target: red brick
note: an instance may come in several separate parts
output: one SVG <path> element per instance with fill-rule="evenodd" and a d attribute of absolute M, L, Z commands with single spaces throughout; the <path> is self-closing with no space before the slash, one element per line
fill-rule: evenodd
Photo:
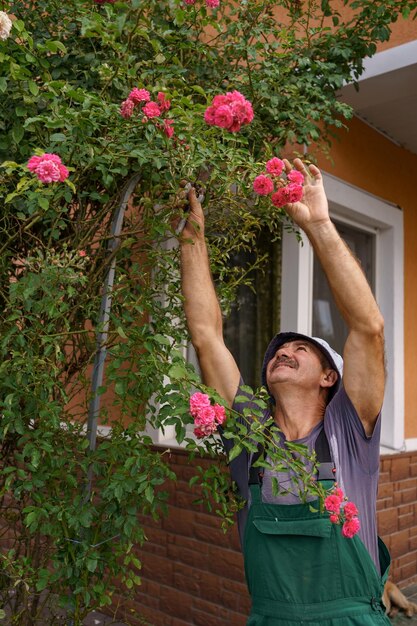
<path fill-rule="evenodd" d="M 397 510 L 393 508 L 389 508 L 381 511 L 378 511 L 377 516 L 378 532 L 382 535 L 387 535 L 396 532 L 398 529 L 398 517 Z"/>
<path fill-rule="evenodd" d="M 161 587 L 160 604 L 160 610 L 166 613 L 166 615 L 173 616 L 183 619 L 188 619 L 191 613 L 193 599 L 191 595 L 186 593 L 181 592 L 174 588 L 164 586 Z"/>
<path fill-rule="evenodd" d="M 401 556 L 408 552 L 409 548 L 409 533 L 407 529 L 402 531 L 398 532 L 391 535 L 391 555 L 394 559 Z"/>
<path fill-rule="evenodd" d="M 408 503 L 415 502 L 417 498 L 417 487 L 416 486 L 406 489 L 401 490 L 401 499 L 402 503 Z"/>
<path fill-rule="evenodd" d="M 391 470 L 391 481 L 397 481 L 408 478 L 410 475 L 410 455 L 401 456 L 403 455 L 394 455 L 391 460 L 392 461 Z"/>
<path fill-rule="evenodd" d="M 173 583 L 174 571 L 174 562 L 167 558 L 160 557 L 154 554 L 148 554 L 142 553 L 142 576 L 162 584 L 170 585 Z"/>
<path fill-rule="evenodd" d="M 196 518 L 196 514 L 193 510 L 177 509 L 173 506 L 169 516 L 163 520 L 163 526 L 164 530 L 174 533 L 188 536 L 192 535 L 192 531 Z"/>
<path fill-rule="evenodd" d="M 244 579 L 242 555 L 240 553 L 211 546 L 209 553 L 210 554 L 209 565 L 211 571 L 223 577 L 239 581 L 245 580 Z"/>

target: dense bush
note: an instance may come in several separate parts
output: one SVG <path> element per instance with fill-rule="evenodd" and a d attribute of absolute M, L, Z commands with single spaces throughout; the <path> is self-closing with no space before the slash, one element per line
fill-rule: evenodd
<path fill-rule="evenodd" d="M 0 466 L 1 521 L 0 596 L 15 625 L 42 623 L 42 612 L 48 605 L 52 624 L 60 606 L 70 613 L 76 625 L 90 609 L 110 603 L 116 579 L 130 590 L 139 583 L 140 564 L 131 548 L 146 540 L 137 513 L 159 516 L 165 509 L 164 483 L 175 479 L 163 451 L 153 448 L 148 429 L 174 427 L 178 443 L 185 440 L 192 454 L 219 455 L 219 443 L 213 438 L 195 443 L 185 429 L 192 421 L 187 403 L 192 388 L 204 389 L 184 356 L 185 335 L 174 228 L 184 206 L 177 194 L 181 180 L 198 181 L 205 186 L 208 232 L 222 305 L 226 309 L 247 270 L 230 267 L 229 259 L 236 250 L 254 249 L 261 229 L 278 238 L 284 212 L 252 194 L 252 182 L 267 160 L 290 145 L 326 144 L 352 111 L 336 95 L 343 82 L 360 77 L 364 56 L 374 54 L 377 42 L 389 39 L 390 25 L 402 13 L 406 18 L 416 5 L 405 0 L 231 2 L 170 0 L 95 2 L 89 0 L 4 2 L 0 18 L 0 162 L 1 213 L 0 218 L 0 443 L 2 451 Z M 215 95 L 238 90 L 252 103 L 255 118 L 236 132 L 205 123 L 204 113 Z M 229 523 L 236 505 L 220 463 L 192 479 L 200 485 L 203 498 Z M 109 427 L 95 446 L 90 404 L 92 367 L 99 341 L 107 351 L 106 376 L 98 391 L 101 424 Z M 100 313 L 104 286 L 115 260 L 117 267 L 108 333 Z M 252 432 L 235 430 L 232 456 L 264 437 L 255 419 Z M 112 237 L 112 219 L 122 212 L 133 189 L 120 237 Z M 135 91 L 148 90 L 153 109 Z M 260 267 L 266 260 L 260 253 L 254 264 Z M 55 156 L 40 167 L 44 153 Z M 264 406 L 261 398 L 252 416 Z"/>

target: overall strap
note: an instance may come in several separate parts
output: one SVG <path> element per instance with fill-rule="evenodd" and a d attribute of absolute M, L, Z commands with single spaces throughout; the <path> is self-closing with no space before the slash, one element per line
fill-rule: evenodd
<path fill-rule="evenodd" d="M 334 482 L 336 479 L 336 469 L 331 457 L 329 444 L 323 425 L 323 427 L 318 436 L 315 443 L 315 451 L 319 465 L 318 470 L 318 481 L 328 480 Z"/>
<path fill-rule="evenodd" d="M 318 471 L 318 481 L 336 481 L 336 469 L 331 457 L 330 448 L 328 440 L 323 426 L 316 440 L 314 448 L 316 453 L 317 460 L 319 464 Z M 263 444 L 259 443 L 257 451 L 253 455 L 249 472 L 249 485 L 261 485 L 264 471 L 262 467 L 253 467 L 256 462 L 265 452 Z"/>

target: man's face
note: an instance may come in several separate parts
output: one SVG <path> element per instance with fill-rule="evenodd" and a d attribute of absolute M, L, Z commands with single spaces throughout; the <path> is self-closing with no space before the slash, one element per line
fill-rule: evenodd
<path fill-rule="evenodd" d="M 323 364 L 322 356 L 318 349 L 308 341 L 300 340 L 296 340 L 284 344 L 278 348 L 274 356 L 269 362 L 267 366 L 266 375 L 267 383 L 270 390 L 278 389 L 285 384 L 294 384 L 300 386 L 300 389 L 317 389 L 322 385 L 326 370 Z"/>

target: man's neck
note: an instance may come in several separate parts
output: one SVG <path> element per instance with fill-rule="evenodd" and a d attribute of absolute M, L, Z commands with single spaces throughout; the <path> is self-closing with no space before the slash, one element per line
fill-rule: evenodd
<path fill-rule="evenodd" d="M 281 397 L 277 399 L 273 413 L 274 420 L 277 425 L 282 431 L 288 441 L 294 441 L 304 438 L 309 435 L 315 426 L 323 420 L 326 406 L 324 400 L 316 396 L 312 397 L 300 397 L 299 391 L 296 395 L 292 396 Z"/>

